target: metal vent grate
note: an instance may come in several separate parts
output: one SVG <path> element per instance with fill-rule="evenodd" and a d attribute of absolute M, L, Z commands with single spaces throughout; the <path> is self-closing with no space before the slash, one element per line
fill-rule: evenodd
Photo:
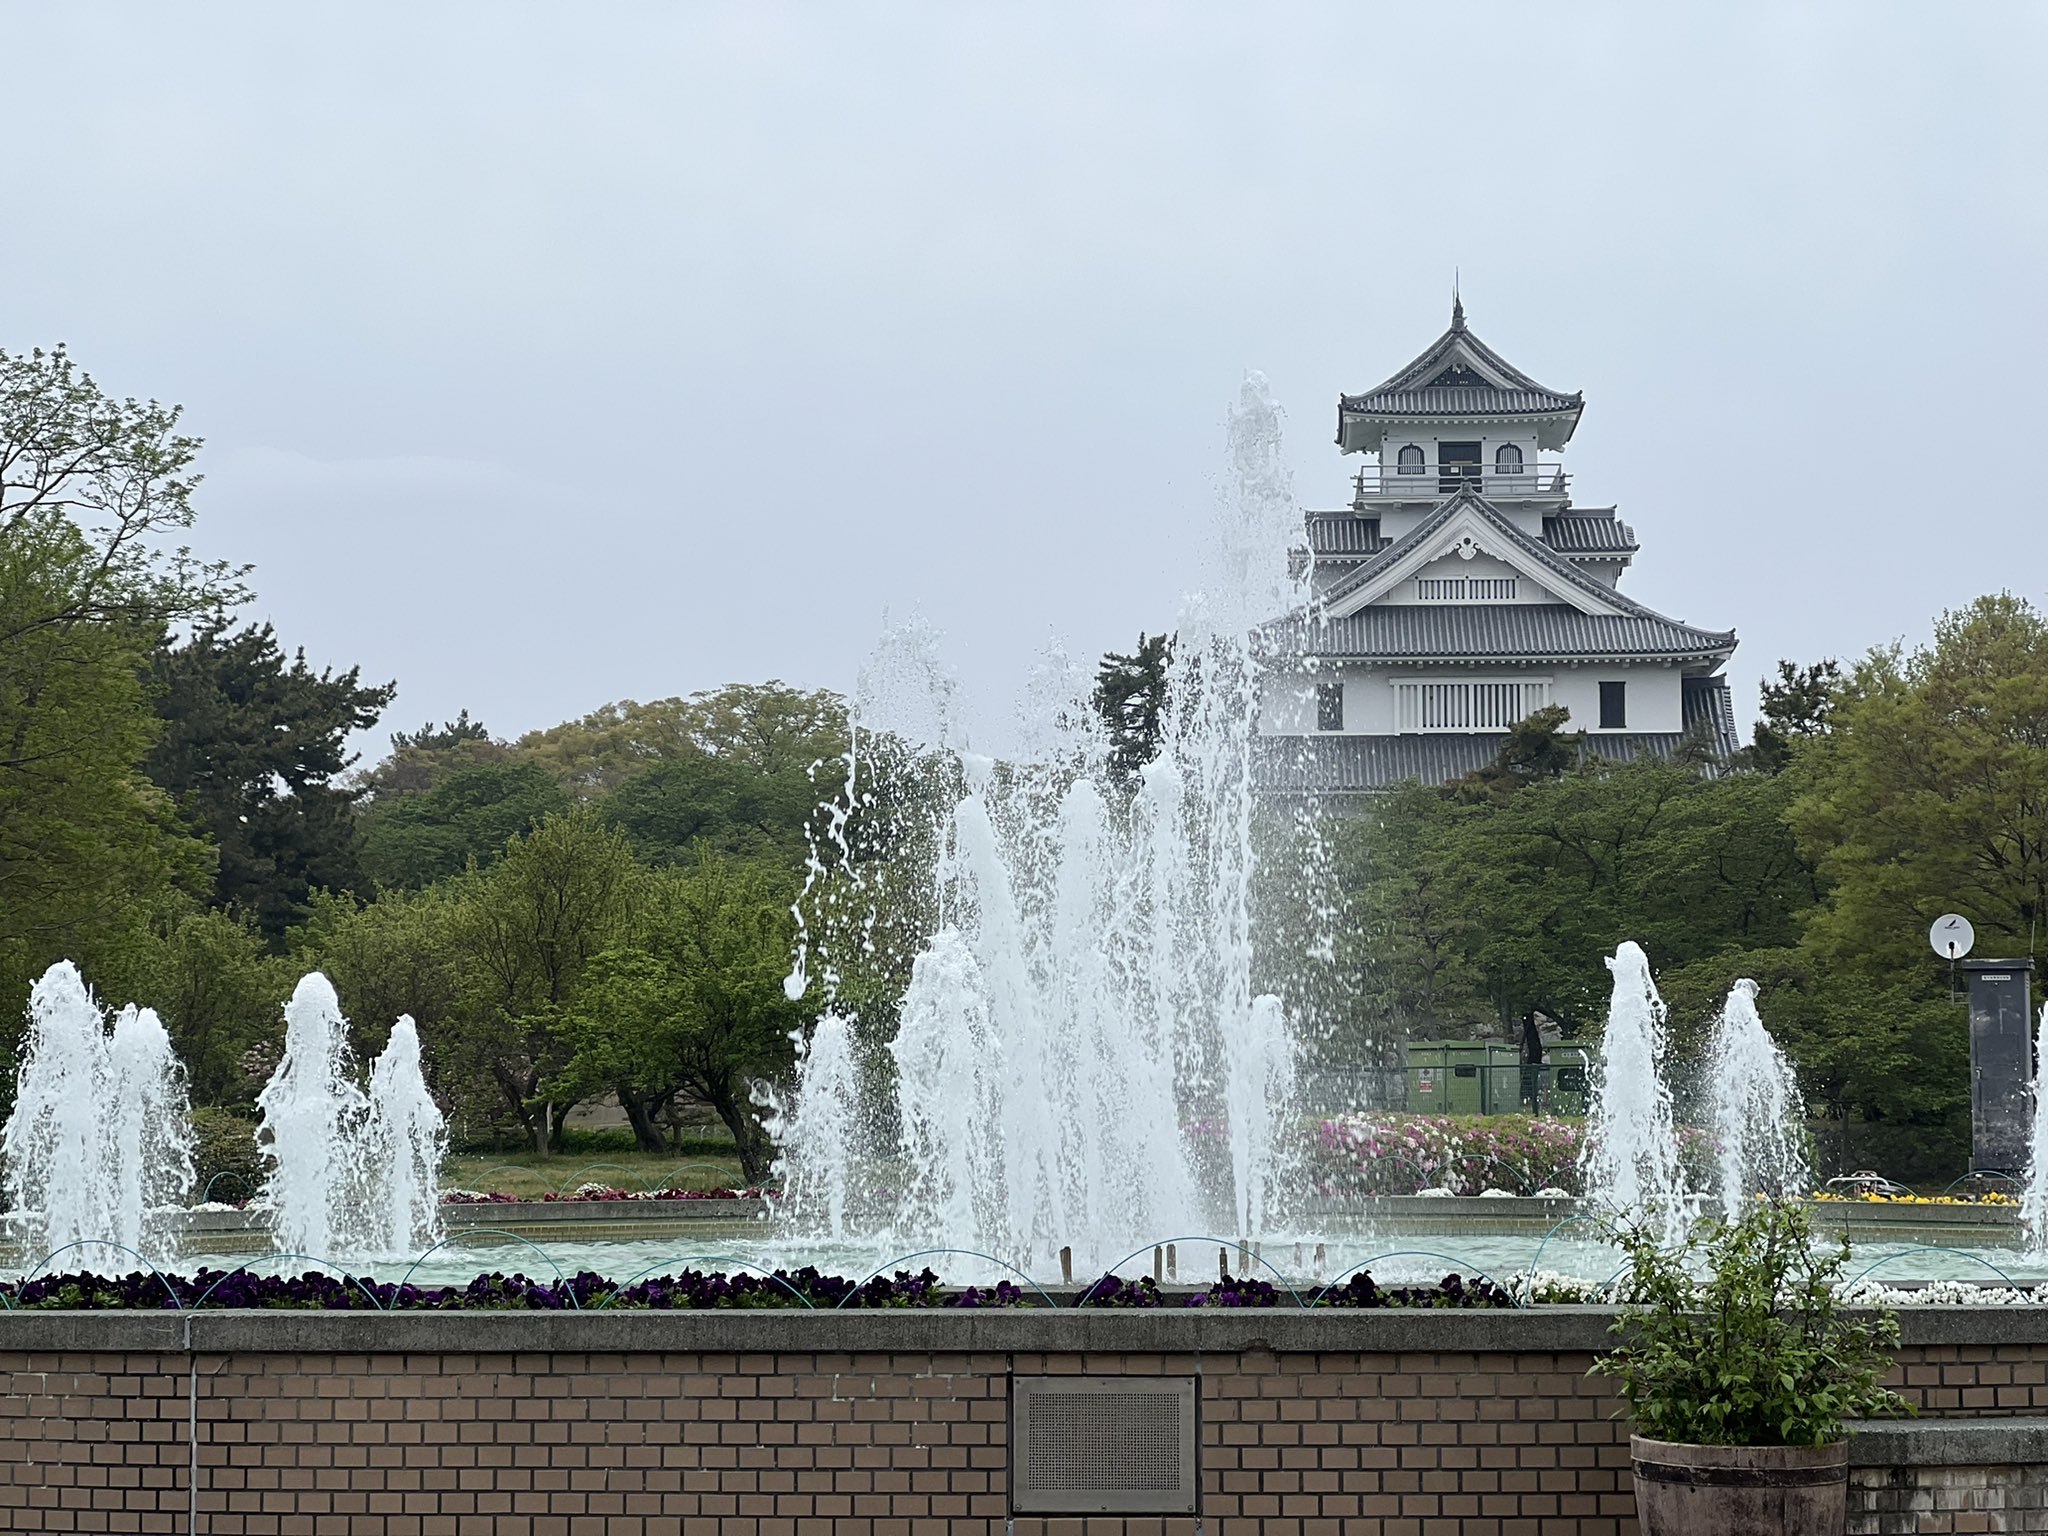
<path fill-rule="evenodd" d="M 1089 1377 L 1014 1377 L 1012 1506 L 1016 1512 L 1193 1513 L 1197 1509 L 1196 1392 L 1193 1378 Z"/>

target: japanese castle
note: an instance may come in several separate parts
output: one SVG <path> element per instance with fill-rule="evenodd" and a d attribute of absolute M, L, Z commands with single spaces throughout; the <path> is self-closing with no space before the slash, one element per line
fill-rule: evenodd
<path fill-rule="evenodd" d="M 1317 794 L 1374 791 L 1411 778 L 1446 783 L 1494 761 L 1509 727 L 1545 706 L 1562 705 L 1590 751 L 1611 759 L 1675 755 L 1683 744 L 1709 758 L 1724 758 L 1738 747 L 1724 666 L 1737 644 L 1734 632 L 1704 629 L 1664 616 L 1623 595 L 1618 584 L 1640 546 L 1613 507 L 1578 507 L 1557 455 L 1573 437 L 1584 395 L 1551 390 L 1509 364 L 1470 331 L 1455 298 L 1450 328 L 1417 358 L 1370 392 L 1339 397 L 1337 445 L 1373 458 L 1357 472 L 1348 509 L 1306 512 L 1305 563 L 1312 597 L 1299 634 L 1311 664 L 1266 689 L 1261 730 L 1298 748 L 1269 756 L 1270 788 Z"/>

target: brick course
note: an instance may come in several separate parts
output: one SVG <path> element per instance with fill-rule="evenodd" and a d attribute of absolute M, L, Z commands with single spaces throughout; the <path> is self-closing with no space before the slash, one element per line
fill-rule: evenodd
<path fill-rule="evenodd" d="M 1625 1424 L 1605 1378 L 1588 1378 L 1597 1329 L 1581 1328 L 1586 1348 L 1450 1348 L 1462 1335 L 1432 1318 L 1317 1323 L 1317 1342 L 1347 1333 L 1386 1347 L 1406 1337 L 1432 1348 L 1273 1348 L 1287 1329 L 1170 1317 L 1080 1329 L 1108 1343 L 1181 1339 L 1200 1348 L 971 1348 L 994 1333 L 1030 1342 L 1026 1317 L 972 1327 L 922 1317 L 839 1330 L 856 1346 L 919 1336 L 971 1347 L 823 1350 L 824 1320 L 755 1315 L 718 1329 L 695 1317 L 586 1320 L 581 1332 L 532 1319 L 536 1342 L 586 1346 L 503 1351 L 365 1349 L 403 1324 L 409 1343 L 434 1334 L 410 1318 L 343 1317 L 264 1325 L 276 1343 L 351 1336 L 354 1348 L 173 1347 L 83 1351 L 33 1347 L 55 1318 L 0 1318 L 0 1531 L 188 1532 L 211 1536 L 697 1536 L 697 1532 L 903 1536 L 933 1530 L 1018 1536 L 1622 1536 L 1635 1530 Z M 1202 1508 L 1200 1519 L 1007 1518 L 1009 1375 L 1195 1375 L 1201 1390 Z M 1930 1411 L 1947 1417 L 2048 1414 L 2048 1335 L 2022 1343 L 1911 1342 L 1900 1352 L 1899 1380 Z M 796 1339 L 804 1348 L 648 1348 L 648 1339 Z M 141 1329 L 72 1314 L 67 1336 L 111 1340 Z M 1968 1469 L 1922 1469 L 1937 1503 Z M 442 1328 L 451 1344 L 519 1328 Z M 612 1353 L 586 1347 L 613 1320 L 623 1345 Z M 231 1344 L 235 1330 L 214 1318 L 202 1333 Z"/>

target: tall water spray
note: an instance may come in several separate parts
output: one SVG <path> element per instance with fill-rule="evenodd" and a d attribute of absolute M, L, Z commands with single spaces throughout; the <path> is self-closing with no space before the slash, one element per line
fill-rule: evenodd
<path fill-rule="evenodd" d="M 446 1147 L 442 1116 L 423 1083 L 417 1034 L 410 1016 L 401 1017 L 371 1072 L 369 1093 L 360 1087 L 348 1027 L 332 984 L 318 972 L 303 977 L 286 1008 L 286 1041 L 280 1064 L 258 1099 L 264 1150 L 272 1165 L 264 1194 L 273 1208 L 273 1238 L 280 1250 L 345 1263 L 418 1252 L 439 1239 L 439 1164 Z"/>
<path fill-rule="evenodd" d="M 442 1239 L 439 1170 L 447 1148 L 445 1119 L 424 1081 L 417 1029 L 411 1015 L 401 1015 L 371 1068 L 362 1160 L 367 1171 L 364 1243 L 371 1251 L 394 1254 L 422 1252 Z"/>
<path fill-rule="evenodd" d="M 914 623 L 892 631 L 862 675 L 848 775 L 799 913 L 808 922 L 789 986 L 794 997 L 820 982 L 830 1008 L 801 1061 L 796 1101 L 775 1120 L 788 1198 L 798 1220 L 817 1232 L 973 1248 L 1041 1269 L 1064 1246 L 1083 1264 L 1112 1262 L 1148 1238 L 1221 1228 L 1255 1237 L 1275 1218 L 1296 1046 L 1284 1008 L 1253 988 L 1254 769 L 1263 626 L 1301 604 L 1286 564 L 1298 517 L 1279 457 L 1279 412 L 1258 378 L 1250 378 L 1230 419 L 1230 476 L 1204 593 L 1188 601 L 1176 631 L 1157 757 L 1132 776 L 1111 772 L 1083 673 L 1055 659 L 1036 679 L 1019 749 L 997 758 L 975 750 L 930 629 Z M 934 809 L 921 826 L 896 825 L 889 859 L 862 857 L 859 823 L 881 803 L 917 802 L 899 782 L 876 784 L 861 776 L 878 749 L 910 759 Z M 908 980 L 888 1045 L 885 1021 L 864 1027 L 846 978 L 871 972 L 905 933 Z M 903 847 L 929 847 L 930 879 L 911 886 Z"/>
<path fill-rule="evenodd" d="M 1666 1009 L 1651 977 L 1648 959 L 1639 945 L 1627 940 L 1607 962 L 1614 980 L 1601 1052 L 1601 1064 L 1587 1121 L 1582 1171 L 1586 1197 L 1598 1208 L 1648 1227 L 1666 1242 L 1676 1241 L 1687 1227 L 1682 1174 L 1672 1103 L 1664 1072 L 1667 1047 Z"/>
<path fill-rule="evenodd" d="M 2034 1081 L 2034 1112 L 2027 1173 L 2022 1195 L 2020 1216 L 2030 1257 L 2048 1261 L 2048 1004 L 2044 1004 L 2037 1027 L 2036 1070 Z"/>
<path fill-rule="evenodd" d="M 362 1198 L 362 1173 L 352 1153 L 368 1106 L 357 1082 L 347 1025 L 333 986 L 323 974 L 311 973 L 301 979 L 285 1009 L 286 1037 L 280 1064 L 258 1097 L 259 1137 L 271 1166 L 264 1193 L 273 1210 L 273 1238 L 282 1252 L 334 1259 L 354 1248 L 355 1222 Z"/>
<path fill-rule="evenodd" d="M 1756 1005 L 1757 983 L 1743 978 L 1735 983 L 1725 1002 L 1709 1045 L 1711 1126 L 1715 1140 L 1720 1203 L 1726 1220 L 1735 1221 L 1751 1194 L 1804 1195 L 1811 1184 L 1803 1100 L 1792 1065 L 1764 1027 Z"/>
<path fill-rule="evenodd" d="M 177 1233 L 167 1209 L 184 1197 L 194 1179 L 184 1071 L 155 1012 L 130 1006 L 121 1010 L 109 1035 L 100 1009 L 74 964 L 59 961 L 33 986 L 15 1106 L 0 1137 L 6 1163 L 5 1181 L 14 1232 L 34 1258 L 79 1243 L 65 1256 L 65 1267 L 100 1270 L 133 1268 L 135 1252 L 162 1263 L 175 1256 Z"/>

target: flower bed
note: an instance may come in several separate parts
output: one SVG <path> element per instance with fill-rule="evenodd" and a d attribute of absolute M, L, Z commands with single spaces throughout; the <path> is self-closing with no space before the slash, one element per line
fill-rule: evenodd
<path fill-rule="evenodd" d="M 569 1192 L 547 1192 L 530 1195 L 453 1189 L 442 1191 L 442 1204 L 484 1204 L 641 1201 L 648 1200 L 727 1200 L 764 1198 L 777 1192 L 760 1187 L 733 1189 L 694 1190 L 673 1188 L 656 1190 L 628 1190 L 612 1186 L 588 1184 Z"/>
<path fill-rule="evenodd" d="M 987 1287 L 946 1288 L 930 1268 L 857 1281 L 804 1269 L 725 1274 L 691 1270 L 619 1284 L 587 1271 L 552 1282 L 493 1272 L 459 1286 L 398 1284 L 316 1270 L 297 1277 L 205 1269 L 190 1277 L 142 1272 L 116 1277 L 76 1273 L 41 1277 L 24 1286 L 0 1283 L 0 1304 L 8 1310 L 151 1310 L 230 1309 L 494 1311 L 912 1308 L 978 1309 L 1046 1305 L 1045 1297 L 1006 1280 Z M 1077 1300 L 1080 1306 L 1134 1308 L 1267 1308 L 1311 1303 L 1332 1308 L 1496 1308 L 1516 1305 L 1511 1295 L 1488 1282 L 1449 1274 L 1437 1285 L 1382 1288 L 1363 1272 L 1325 1291 L 1305 1288 L 1297 1294 L 1260 1280 L 1230 1277 L 1188 1294 L 1163 1291 L 1149 1275 L 1132 1281 L 1107 1274 Z"/>
<path fill-rule="evenodd" d="M 1510 1308 L 1517 1304 L 1509 1293 L 1483 1279 L 1468 1281 L 1454 1272 L 1435 1285 L 1382 1288 L 1366 1272 L 1349 1275 L 1342 1285 L 1304 1287 L 1297 1293 L 1289 1293 L 1264 1280 L 1240 1277 L 1214 1281 L 1204 1290 L 1183 1296 L 1162 1291 L 1150 1275 L 1131 1282 L 1109 1274 L 1090 1288 L 1076 1304 L 1083 1307 L 1149 1308 L 1180 1307 L 1266 1308 L 1302 1304 L 1334 1308 Z"/>
<path fill-rule="evenodd" d="M 1980 1194 L 1924 1196 L 1910 1193 L 1890 1194 L 1873 1191 L 1845 1192 L 1817 1190 L 1809 1197 L 1820 1203 L 1861 1203 L 1924 1206 L 1972 1206 L 2015 1207 L 2020 1203 L 2016 1197 L 1999 1191 L 1986 1191 Z"/>
<path fill-rule="evenodd" d="M 46 1309 L 95 1310 L 188 1308 L 358 1310 L 533 1310 L 758 1308 L 917 1307 L 966 1308 L 1021 1305 L 1024 1293 L 1012 1283 L 947 1290 L 930 1269 L 855 1282 L 807 1267 L 792 1271 L 727 1274 L 685 1270 L 675 1275 L 640 1279 L 624 1286 L 586 1271 L 551 1282 L 498 1273 L 480 1275 L 462 1287 L 398 1284 L 316 1270 L 297 1277 L 205 1269 L 189 1277 L 140 1272 L 117 1278 L 78 1273 L 39 1278 L 24 1286 L 0 1285 L 0 1298 L 9 1310 Z"/>
<path fill-rule="evenodd" d="M 1583 1122 L 1536 1116 L 1448 1116 L 1387 1113 L 1336 1117 L 1322 1121 L 1315 1136 L 1313 1166 L 1317 1187 L 1325 1194 L 1412 1194 L 1424 1189 L 1443 1189 L 1455 1194 L 1475 1194 L 1494 1189 L 1527 1196 L 1549 1189 L 1571 1194 L 1579 1193 L 1578 1163 L 1583 1141 Z"/>

